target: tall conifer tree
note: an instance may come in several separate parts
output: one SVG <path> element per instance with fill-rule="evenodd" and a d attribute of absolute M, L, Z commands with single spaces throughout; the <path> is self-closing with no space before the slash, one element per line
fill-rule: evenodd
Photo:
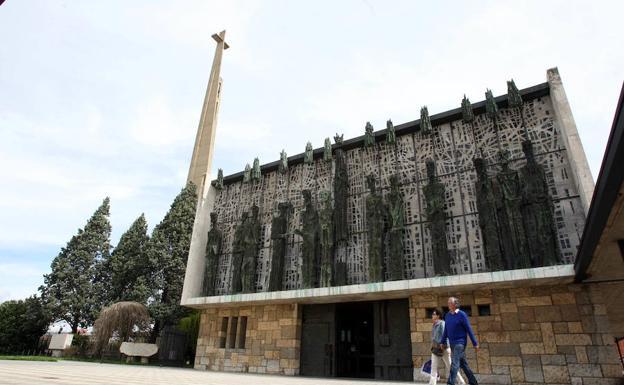
<path fill-rule="evenodd" d="M 144 214 L 141 214 L 132 224 L 128 230 L 121 236 L 119 242 L 111 254 L 110 258 L 103 266 L 108 272 L 110 278 L 107 285 L 106 296 L 109 303 L 124 301 L 135 301 L 143 304 L 147 304 L 152 286 L 150 282 L 151 267 L 147 252 L 149 237 L 147 233 L 148 226 Z"/>
<path fill-rule="evenodd" d="M 44 275 L 44 284 L 40 288 L 43 299 L 56 320 L 64 320 L 71 326 L 72 332 L 76 333 L 79 326 L 85 327 L 92 324 L 102 305 L 99 287 L 106 278 L 101 276 L 102 267 L 110 256 L 110 238 L 111 228 L 109 220 L 110 206 L 108 196 L 87 222 L 83 230 L 79 229 L 77 234 L 73 236 L 67 244 L 54 259 L 51 265 L 52 272 Z"/>
<path fill-rule="evenodd" d="M 197 200 L 196 186 L 190 181 L 174 200 L 168 212 L 163 219 L 153 230 L 148 249 L 148 256 L 153 267 L 152 274 L 152 281 L 156 286 L 152 300 L 149 306 L 150 312 L 155 321 L 153 335 L 154 339 L 163 327 L 176 324 L 179 319 L 189 312 L 180 306 L 180 302 L 186 266 L 196 212 Z"/>

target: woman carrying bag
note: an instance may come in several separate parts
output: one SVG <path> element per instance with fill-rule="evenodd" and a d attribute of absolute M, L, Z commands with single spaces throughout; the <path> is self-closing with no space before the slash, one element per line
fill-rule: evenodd
<path fill-rule="evenodd" d="M 432 311 L 432 319 L 433 327 L 432 325 L 431 370 L 431 375 L 429 383 L 431 385 L 437 385 L 438 368 L 443 360 L 446 368 L 446 378 L 449 374 L 451 365 L 451 350 L 447 341 L 442 342 L 441 340 L 444 332 L 445 324 L 442 312 L 438 307 Z M 457 383 L 460 384 L 465 385 L 466 383 L 462 376 L 458 372 L 457 379 Z M 448 347 L 445 349 L 440 348 L 440 344 L 444 344 Z"/>

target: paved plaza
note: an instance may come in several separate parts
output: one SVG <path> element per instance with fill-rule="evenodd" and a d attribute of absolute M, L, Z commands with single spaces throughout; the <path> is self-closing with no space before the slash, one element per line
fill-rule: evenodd
<path fill-rule="evenodd" d="M 0 360 L 0 385 L 30 385 L 69 384 L 73 385 L 98 384 L 106 385 L 113 384 L 132 385 L 136 384 L 163 385 L 167 384 L 184 385 L 188 384 L 217 385 L 293 385 L 300 384 L 304 385 L 319 384 L 328 385 L 333 384 L 340 385 L 397 384 L 397 382 L 388 382 L 356 380 L 347 380 L 320 378 L 293 377 L 266 375 L 242 374 L 202 371 L 187 369 L 146 366 L 105 364 L 69 361 L 47 362 L 12 361 Z"/>

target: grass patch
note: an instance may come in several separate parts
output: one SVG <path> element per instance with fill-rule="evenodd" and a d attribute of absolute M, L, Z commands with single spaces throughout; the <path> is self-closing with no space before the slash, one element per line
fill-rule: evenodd
<path fill-rule="evenodd" d="M 57 362 L 58 360 L 59 359 L 53 357 L 43 356 L 8 356 L 0 355 L 0 360 L 9 360 L 30 361 L 38 361 Z"/>

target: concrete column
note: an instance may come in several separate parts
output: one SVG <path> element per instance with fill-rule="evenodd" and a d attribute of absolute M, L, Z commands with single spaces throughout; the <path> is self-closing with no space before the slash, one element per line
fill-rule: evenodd
<path fill-rule="evenodd" d="M 593 194 L 594 186 L 594 181 L 583 148 L 566 94 L 557 67 L 547 70 L 547 80 L 550 87 L 550 95 L 555 115 L 557 126 L 561 134 L 562 140 L 567 151 L 567 156 L 570 163 L 571 172 L 585 213 L 587 215 Z"/>

